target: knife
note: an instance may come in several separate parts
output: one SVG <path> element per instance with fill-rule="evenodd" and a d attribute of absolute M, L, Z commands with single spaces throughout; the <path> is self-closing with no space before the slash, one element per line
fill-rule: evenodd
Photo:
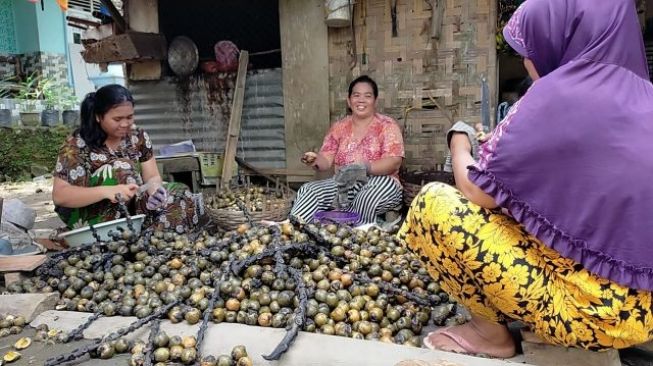
<path fill-rule="evenodd" d="M 482 75 L 481 80 L 481 121 L 484 127 L 490 130 L 490 117 L 489 94 L 489 87 L 485 75 Z"/>

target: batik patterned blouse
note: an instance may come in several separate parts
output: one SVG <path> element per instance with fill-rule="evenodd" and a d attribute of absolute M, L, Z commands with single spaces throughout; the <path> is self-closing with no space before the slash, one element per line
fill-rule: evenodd
<path fill-rule="evenodd" d="M 353 119 L 351 115 L 333 124 L 325 138 L 320 153 L 325 156 L 329 157 L 333 156 L 336 169 L 350 164 L 371 162 L 390 157 L 404 157 L 404 145 L 401 131 L 396 121 L 390 117 L 376 113 L 365 135 L 360 139 L 356 139 L 353 135 Z M 389 175 L 398 178 L 398 170 Z"/>

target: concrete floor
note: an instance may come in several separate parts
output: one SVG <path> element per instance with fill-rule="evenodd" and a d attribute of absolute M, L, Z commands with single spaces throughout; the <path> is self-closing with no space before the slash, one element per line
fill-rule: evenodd
<path fill-rule="evenodd" d="M 51 196 L 52 188 L 52 179 L 45 179 L 34 182 L 33 181 L 14 183 L 0 183 L 0 197 L 3 197 L 5 200 L 13 198 L 19 199 L 28 206 L 36 211 L 37 215 L 34 227 L 34 229 L 54 229 L 65 226 L 54 211 L 54 207 Z"/>
<path fill-rule="evenodd" d="M 69 352 L 90 342 L 89 339 L 65 344 L 53 344 L 47 345 L 42 342 L 34 342 L 26 349 L 19 351 L 22 355 L 21 359 L 9 364 L 13 366 L 28 366 L 43 365 L 48 358 Z M 13 350 L 13 344 L 22 337 L 28 337 L 33 338 L 35 330 L 27 326 L 21 334 L 0 338 L 0 356 L 6 354 L 8 351 Z M 117 358 L 110 360 L 110 363 L 104 363 L 107 365 L 126 365 L 128 359 L 126 355 L 121 360 Z M 93 364 L 99 360 L 93 360 Z M 85 364 L 90 366 L 90 362 Z"/>
<path fill-rule="evenodd" d="M 296 342 L 287 354 L 278 362 L 266 362 L 260 355 L 270 353 L 284 334 L 284 330 L 223 323 L 210 325 L 204 349 L 204 353 L 216 355 L 229 352 L 235 344 L 244 344 L 252 356 L 255 365 L 289 365 L 393 365 L 404 359 L 416 359 L 434 361 L 433 366 L 438 365 L 437 360 L 441 361 L 440 365 L 455 366 L 477 365 L 482 366 L 523 364 L 523 357 L 519 356 L 507 361 L 486 359 L 424 349 L 385 344 L 378 342 L 353 340 L 346 338 L 307 333 L 301 333 Z M 37 219 L 34 229 L 53 229 L 64 226 L 55 213 L 51 200 L 51 191 L 52 183 L 51 179 L 38 182 L 0 184 L 0 198 L 18 198 L 37 211 Z M 70 351 L 90 341 L 86 340 L 66 344 L 46 345 L 35 341 L 28 349 L 22 351 L 23 357 L 10 365 L 42 365 L 47 358 Z M 44 312 L 33 324 L 45 322 L 58 329 L 69 330 L 75 327 L 91 314 L 60 312 Z M 653 366 L 653 346 L 649 349 L 628 349 L 620 352 L 623 366 Z M 112 329 L 127 325 L 136 319 L 130 318 L 114 317 L 100 320 L 88 329 L 85 335 L 90 338 L 98 337 L 108 333 Z M 82 359 L 79 364 L 92 366 L 117 365 L 127 365 L 128 355 L 121 355 L 108 360 Z M 197 328 L 182 324 L 171 324 L 165 321 L 161 326 L 170 334 L 186 335 L 196 333 Z M 23 336 L 32 336 L 34 331 L 28 328 L 19 335 L 14 335 L 0 339 L 0 356 L 10 350 L 17 339 Z M 146 337 L 147 329 L 137 332 L 136 336 Z"/>
<path fill-rule="evenodd" d="M 334 365 L 339 366 L 386 365 L 391 366 L 403 360 L 417 359 L 431 362 L 435 365 L 460 366 L 502 366 L 520 364 L 514 361 L 486 359 L 420 348 L 401 346 L 372 341 L 355 340 L 347 338 L 302 332 L 286 354 L 278 361 L 271 362 L 263 359 L 261 355 L 270 353 L 286 333 L 283 329 L 266 328 L 227 323 L 215 324 L 211 323 L 207 329 L 206 340 L 202 349 L 204 354 L 218 355 L 228 354 L 235 345 L 244 344 L 255 365 L 314 366 Z M 24 358 L 11 365 L 41 365 L 45 359 L 73 349 L 84 343 L 76 342 L 64 345 L 46 346 L 41 343 L 37 342 L 22 352 Z M 34 326 L 45 323 L 51 328 L 63 330 L 73 329 L 84 321 L 90 314 L 71 312 L 45 311 L 30 324 Z M 132 323 L 136 318 L 126 317 L 100 318 L 84 332 L 86 338 L 99 337 Z M 160 327 L 170 335 L 196 335 L 198 325 L 192 326 L 183 323 L 173 324 L 164 320 Z M 108 360 L 85 360 L 82 365 L 126 365 L 127 356 L 121 356 Z M 0 348 L 6 352 L 19 336 L 11 336 L 0 340 Z M 131 336 L 144 339 L 148 333 L 148 329 L 140 329 Z M 26 330 L 24 334 L 30 334 L 31 330 Z"/>

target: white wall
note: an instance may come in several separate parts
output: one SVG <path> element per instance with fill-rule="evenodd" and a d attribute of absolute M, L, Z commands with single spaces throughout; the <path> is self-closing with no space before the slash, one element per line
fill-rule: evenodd
<path fill-rule="evenodd" d="M 81 43 L 75 43 L 75 40 L 80 40 L 82 37 L 83 30 L 69 26 L 67 26 L 68 56 L 72 74 L 72 81 L 76 94 L 81 101 L 87 93 L 97 90 L 94 81 L 110 81 L 124 84 L 122 65 L 110 65 L 109 73 L 104 73 L 100 70 L 99 65 L 87 63 L 83 60 L 81 53 L 84 49 Z M 70 8 L 66 15 L 97 21 L 97 19 L 93 18 L 90 13 L 85 12 Z"/>

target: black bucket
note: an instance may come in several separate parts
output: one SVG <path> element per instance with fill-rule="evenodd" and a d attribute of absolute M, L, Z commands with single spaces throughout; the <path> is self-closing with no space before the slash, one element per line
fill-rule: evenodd
<path fill-rule="evenodd" d="M 57 110 L 47 110 L 47 109 L 42 111 L 41 116 L 41 125 L 44 126 L 49 127 L 57 125 L 59 122 L 59 111 Z"/>
<path fill-rule="evenodd" d="M 0 127 L 10 127 L 12 124 L 12 114 L 10 109 L 0 109 Z"/>
<path fill-rule="evenodd" d="M 79 124 L 79 112 L 75 110 L 65 110 L 62 112 L 62 116 L 63 124 L 67 126 L 75 126 Z"/>

